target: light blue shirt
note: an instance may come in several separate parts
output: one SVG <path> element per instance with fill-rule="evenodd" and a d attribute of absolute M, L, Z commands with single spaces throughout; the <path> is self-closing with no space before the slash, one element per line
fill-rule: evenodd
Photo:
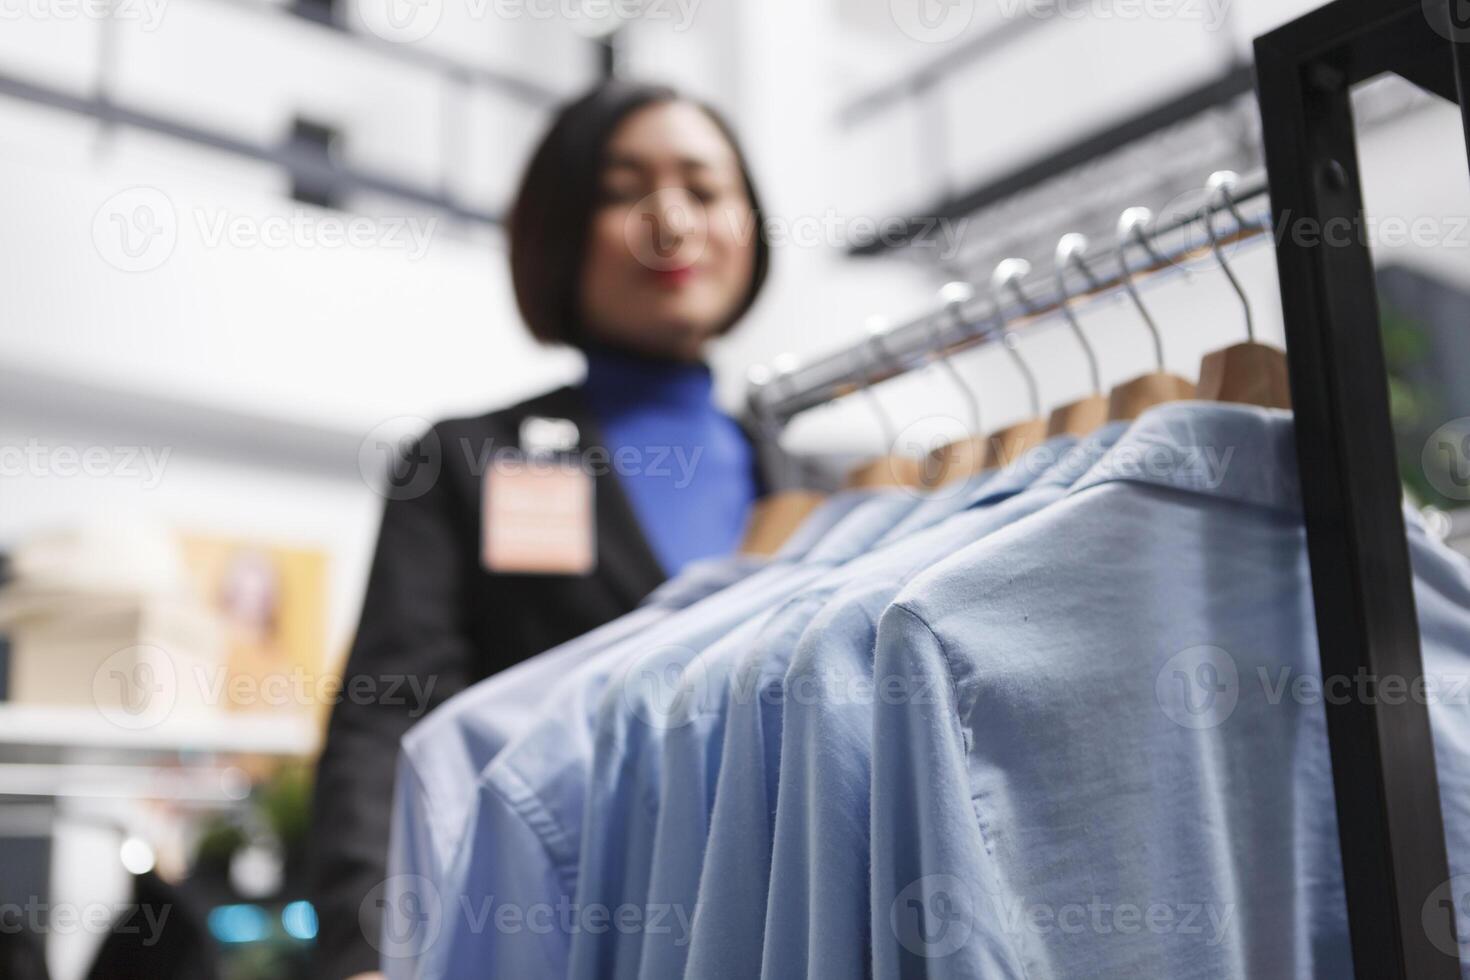
<path fill-rule="evenodd" d="M 915 503 L 909 495 L 879 496 L 849 493 L 837 495 L 807 520 L 769 566 L 717 594 L 661 619 L 657 624 L 590 657 L 547 693 L 536 723 L 506 746 L 480 774 L 472 817 L 441 883 L 414 875 L 390 879 L 382 947 L 384 963 L 409 960 L 420 977 L 565 975 L 571 938 L 581 931 L 612 928 L 605 910 L 575 904 L 583 813 L 591 771 L 599 701 L 626 661 L 659 644 L 717 632 L 778 604 L 794 588 L 826 566 L 821 562 L 850 531 L 863 531 L 874 513 L 906 512 Z"/>
<path fill-rule="evenodd" d="M 505 747 L 519 743 L 516 754 L 526 761 L 540 755 L 551 764 L 578 751 L 588 740 L 557 743 L 554 726 L 574 717 L 580 705 L 589 716 L 607 671 L 597 664 L 618 644 L 640 635 L 682 607 L 694 604 L 749 571 L 748 559 L 730 559 L 730 563 L 700 563 L 656 589 L 635 612 L 484 681 L 447 702 L 407 734 L 400 757 L 385 895 L 381 963 L 392 979 L 442 976 L 452 917 L 459 917 L 461 928 L 484 931 L 473 908 L 466 908 L 467 840 L 479 827 L 502 853 L 515 854 L 518 846 L 536 839 L 512 812 L 480 813 L 482 772 Z M 770 564 L 777 569 L 798 561 L 870 495 L 844 492 L 828 500 L 802 524 Z M 562 778 L 559 770 L 546 778 L 558 788 L 575 793 L 574 776 Z M 519 881 L 524 892 L 534 878 Z M 481 849 L 485 862 L 493 856 Z M 533 945 L 522 939 L 520 949 Z"/>
<path fill-rule="evenodd" d="M 1065 454 L 1074 440 L 1068 437 L 1050 441 L 1001 473 L 987 473 L 969 483 L 943 488 L 924 500 L 878 542 L 873 551 L 831 572 L 782 606 L 755 638 L 733 635 L 704 652 L 682 678 L 678 701 L 688 709 L 665 734 L 661 786 L 647 788 L 649 809 L 657 811 L 656 839 L 646 847 L 654 857 L 647 904 L 694 909 L 697 897 L 701 914 L 709 908 L 706 891 L 700 891 L 700 875 L 711 811 L 716 804 L 716 779 L 726 782 L 721 749 L 735 740 L 735 758 L 744 760 L 751 747 L 741 737 L 759 738 L 759 722 L 737 735 L 727 734 L 727 713 L 759 711 L 772 705 L 771 692 L 752 686 L 759 665 L 788 658 L 807 623 L 826 599 L 847 583 L 895 565 L 906 565 L 960 546 L 959 537 L 944 524 L 945 518 L 964 510 L 985 507 L 1021 491 Z M 689 938 L 649 932 L 642 937 L 640 976 L 648 978 L 683 975 Z M 740 843 L 739 875 L 760 878 L 757 907 L 741 904 L 738 913 L 755 921 L 755 947 L 758 951 L 768 869 L 769 840 L 747 840 L 754 825 L 746 824 L 736 830 Z M 765 781 L 758 766 L 745 766 L 733 775 L 760 785 L 763 798 Z M 716 915 L 721 936 L 731 936 L 735 923 Z M 741 795 L 733 788 L 720 790 L 720 800 Z M 734 887 L 737 882 L 721 880 L 714 887 Z M 778 699 L 772 710 L 779 715 Z"/>
<path fill-rule="evenodd" d="M 649 805 L 648 796 L 659 787 L 663 735 L 686 714 L 679 695 L 680 675 L 702 651 L 728 635 L 736 644 L 752 641 L 763 623 L 780 604 L 780 599 L 723 618 L 705 617 L 683 628 L 640 640 L 638 654 L 623 661 L 599 708 L 595 753 L 584 812 L 576 895 L 576 906 L 586 909 L 635 909 L 650 918 L 656 910 L 646 905 L 657 807 Z M 782 600 L 828 571 L 864 553 L 921 501 L 921 496 L 900 489 L 881 496 L 853 512 L 809 552 L 796 573 L 786 577 Z M 642 936 L 666 932 L 688 936 L 690 908 L 667 909 L 673 920 L 658 927 L 650 921 L 604 930 L 579 930 L 572 935 L 569 977 L 591 980 L 637 976 Z"/>
<path fill-rule="evenodd" d="M 587 634 L 487 678 L 451 698 L 410 729 L 403 739 L 397 763 L 388 864 L 388 878 L 421 877 L 441 887 L 455 848 L 474 818 L 478 774 L 515 736 L 533 726 L 543 699 L 562 677 L 600 651 L 636 635 L 673 613 L 741 580 L 764 565 L 764 560 L 738 556 L 690 564 L 681 575 L 660 586 L 633 612 Z M 395 977 L 413 977 L 414 960 L 403 958 L 388 961 L 388 975 Z M 392 927 L 405 930 L 410 923 L 397 922 Z"/>
<path fill-rule="evenodd" d="M 712 977 L 744 975 L 742 964 L 765 953 L 764 976 L 860 976 L 867 961 L 864 948 L 807 950 L 804 940 L 820 916 L 866 920 L 866 865 L 851 858 L 867 851 L 866 757 L 871 715 L 872 648 L 878 615 L 906 580 L 951 553 L 1062 496 L 1126 427 L 1120 422 L 1079 443 L 1070 437 L 1051 440 L 992 481 L 978 505 L 850 566 L 803 596 L 805 604 L 789 603 L 791 631 L 768 649 L 756 648 L 742 661 L 725 731 L 726 764 L 720 771 L 711 825 L 714 844 L 706 854 L 688 966 L 691 976 Z M 807 712 L 829 710 L 824 720 L 812 721 Z"/>
<path fill-rule="evenodd" d="M 874 701 L 872 740 L 871 935 L 873 975 L 945 977 L 1348 977 L 1352 975 L 1308 565 L 1289 415 L 1239 406 L 1192 404 L 1159 407 L 1143 416 L 1066 499 L 963 550 L 910 582 L 879 623 L 874 681 L 915 695 Z M 1442 697 L 1470 676 L 1470 570 L 1416 530 L 1410 534 L 1427 676 L 1440 678 Z M 1465 792 L 1470 711 L 1462 701 L 1430 704 L 1453 874 L 1470 873 L 1470 805 Z M 862 936 L 829 928 L 812 937 L 813 949 L 838 950 Z"/>

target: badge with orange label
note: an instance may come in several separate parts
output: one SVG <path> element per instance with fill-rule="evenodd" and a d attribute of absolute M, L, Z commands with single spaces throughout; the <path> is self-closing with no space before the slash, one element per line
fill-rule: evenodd
<path fill-rule="evenodd" d="M 487 570 L 500 573 L 586 575 L 596 566 L 595 499 L 593 479 L 574 454 L 577 442 L 577 427 L 567 420 L 528 418 L 521 424 L 521 451 L 512 456 L 498 455 L 485 472 L 482 497 L 482 563 Z"/>

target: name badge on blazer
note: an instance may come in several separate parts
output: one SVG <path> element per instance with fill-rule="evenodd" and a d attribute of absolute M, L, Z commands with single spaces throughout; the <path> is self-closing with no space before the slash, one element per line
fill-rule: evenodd
<path fill-rule="evenodd" d="M 519 435 L 520 449 L 514 453 L 495 453 L 482 483 L 482 563 L 487 570 L 500 573 L 587 575 L 596 567 L 595 489 L 592 476 L 581 463 L 578 451 L 580 435 L 575 423 L 565 419 L 529 417 L 521 422 Z"/>

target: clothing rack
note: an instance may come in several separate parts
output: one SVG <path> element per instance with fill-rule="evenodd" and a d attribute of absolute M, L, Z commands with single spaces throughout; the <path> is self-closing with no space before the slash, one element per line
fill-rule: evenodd
<path fill-rule="evenodd" d="M 1090 275 L 1070 266 L 1060 274 L 1038 274 L 997 295 L 978 294 L 952 300 L 908 322 L 874 333 L 862 343 L 798 365 L 789 357 L 778 358 L 771 368 L 759 367 L 750 373 L 749 407 L 753 418 L 778 428 L 798 414 L 959 352 L 988 343 L 1003 342 L 1018 329 L 1043 322 L 1061 311 L 1064 302 L 1074 306 L 1120 292 L 1129 279 L 1138 284 L 1180 274 L 1186 262 L 1210 252 L 1209 237 L 1201 230 L 1207 215 L 1224 245 L 1263 240 L 1272 232 L 1264 172 L 1243 177 L 1228 197 L 1209 200 L 1195 214 L 1161 222 L 1142 235 L 1146 246 L 1134 240 L 1126 248 L 1128 274 L 1123 273 L 1123 256 L 1117 248 L 1085 256 Z"/>
<path fill-rule="evenodd" d="M 1365 698 L 1331 699 L 1325 706 L 1355 975 L 1366 980 L 1457 980 L 1460 975 L 1448 863 L 1427 705 L 1412 698 L 1376 697 L 1380 680 L 1422 678 L 1423 666 L 1396 458 L 1372 256 L 1361 235 L 1341 245 L 1307 245 L 1305 237 L 1276 233 L 1276 246 L 1322 677 L 1365 678 Z M 1389 72 L 1458 104 L 1470 148 L 1470 24 L 1454 18 L 1451 0 L 1337 0 L 1256 40 L 1255 53 L 1272 216 L 1288 229 L 1361 220 L 1363 203 L 1350 96 L 1352 86 Z M 755 418 L 777 428 L 795 415 L 948 354 L 1008 336 L 1013 325 L 1037 321 L 1084 294 L 1101 295 L 1124 285 L 1117 274 L 1072 289 L 1066 276 L 1022 285 L 1027 302 L 964 296 L 894 329 L 878 331 L 861 344 L 802 365 L 784 359 L 751 375 L 750 405 Z M 1216 201 L 1197 216 L 1151 232 L 1154 262 L 1131 270 L 1136 277 L 1164 274 L 1201 247 L 1189 229 L 1228 206 Z M 1227 240 L 1263 239 L 1277 224 L 1250 216 L 1267 194 L 1267 180 L 1243 180 L 1235 195 L 1237 224 Z M 1119 269 L 1116 253 L 1089 261 L 1093 268 Z"/>

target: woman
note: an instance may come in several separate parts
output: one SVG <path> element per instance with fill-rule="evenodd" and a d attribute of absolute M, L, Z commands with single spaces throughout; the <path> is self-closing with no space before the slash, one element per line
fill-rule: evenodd
<path fill-rule="evenodd" d="M 729 129 L 713 111 L 664 88 L 612 82 L 563 108 L 529 165 L 509 223 L 512 276 L 520 312 L 538 340 L 581 347 L 589 361 L 586 381 L 485 416 L 440 423 L 407 454 L 385 510 L 359 627 L 319 768 L 313 826 L 315 899 L 320 917 L 318 977 L 337 980 L 377 969 L 375 888 L 384 877 L 394 760 L 401 735 L 430 707 L 479 680 L 628 612 L 659 583 L 693 560 L 734 551 L 758 484 L 752 447 L 738 426 L 714 407 L 704 349 L 745 314 L 762 288 L 768 262 L 761 210 L 742 155 Z M 588 571 L 565 519 L 556 531 L 572 545 L 530 556 L 543 564 L 533 572 L 491 525 L 497 511 L 484 486 L 506 477 L 498 449 L 518 446 L 543 418 L 566 420 L 551 431 L 573 433 L 593 484 L 594 562 Z M 427 705 L 402 694 L 424 691 Z"/>

